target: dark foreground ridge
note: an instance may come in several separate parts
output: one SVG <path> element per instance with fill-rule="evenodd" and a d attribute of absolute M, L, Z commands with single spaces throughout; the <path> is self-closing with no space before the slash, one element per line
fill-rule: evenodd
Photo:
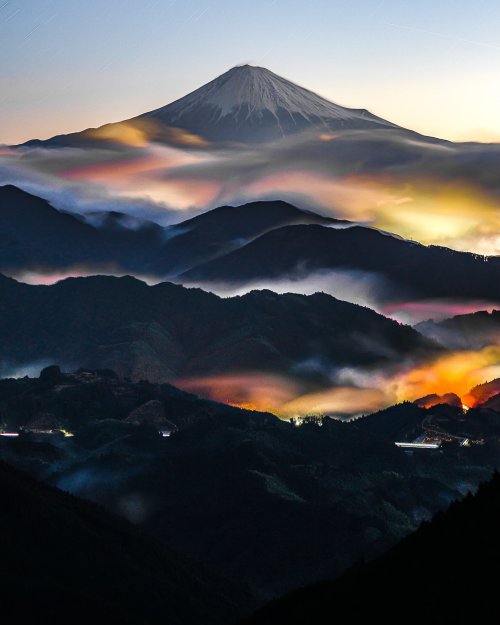
<path fill-rule="evenodd" d="M 164 623 L 187 625 L 232 623 L 250 605 L 248 596 L 231 584 L 211 576 L 145 535 L 127 522 L 112 515 L 96 505 L 42 484 L 2 462 L 0 466 L 0 493 L 3 503 L 0 518 L 0 600 L 2 607 L 2 622 L 6 624 L 37 623 L 115 623 L 148 625 Z"/>
<path fill-rule="evenodd" d="M 343 614 L 349 615 L 350 622 L 383 622 L 387 623 L 416 622 L 494 622 L 497 611 L 497 581 L 495 572 L 500 554 L 500 476 L 497 472 L 491 481 L 482 485 L 476 495 L 469 495 L 462 501 L 452 504 L 445 513 L 439 513 L 385 555 L 372 562 L 356 566 L 335 582 L 323 583 L 296 591 L 269 604 L 252 618 L 245 621 L 245 625 L 329 625 Z"/>
<path fill-rule="evenodd" d="M 490 408 L 472 408 L 465 414 L 457 406 L 437 406 L 428 410 L 407 402 L 354 422 L 306 420 L 300 427 L 267 414 L 235 408 L 196 398 L 171 386 L 120 379 L 110 371 L 81 371 L 65 375 L 56 367 L 49 367 L 37 378 L 0 380 L 0 458 L 45 482 L 104 506 L 109 511 L 124 517 L 186 559 L 198 562 L 207 570 L 251 589 L 260 605 L 296 588 L 337 577 L 362 558 L 375 558 L 418 527 L 420 523 L 491 476 L 499 456 L 500 414 Z M 90 571 L 104 589 L 133 587 L 128 571 L 134 566 L 144 576 L 134 583 L 139 595 L 148 575 L 159 577 L 151 587 L 168 599 L 171 591 L 167 583 L 158 587 L 168 563 L 176 571 L 174 563 L 165 555 L 165 569 L 151 572 L 149 541 L 144 543 L 144 560 L 131 561 L 119 538 L 77 515 L 59 507 L 62 495 L 43 494 L 39 507 L 26 498 L 17 506 L 16 481 L 6 481 L 2 502 L 15 502 L 1 513 L 14 534 L 12 545 L 23 558 L 26 572 L 34 565 L 35 589 L 61 570 L 75 569 L 76 583 Z M 396 447 L 394 441 L 412 441 L 428 429 L 442 429 L 443 448 L 410 453 Z M 214 615 L 221 614 L 225 594 L 247 615 L 253 607 L 226 583 L 210 591 L 215 601 Z M 185 583 L 187 591 L 178 595 L 195 606 L 188 571 Z M 82 564 L 80 542 L 98 564 Z M 210 577 L 202 576 L 201 600 L 210 589 Z M 112 567 L 115 557 L 122 570 L 117 583 Z M 144 590 L 145 605 L 162 606 Z M 175 623 L 176 602 L 171 602 L 168 622 Z M 87 528 L 97 541 L 87 545 Z M 195 624 L 214 622 L 204 617 Z M 471 445 L 460 444 L 466 437 Z M 0 540 L 9 534 L 0 531 Z"/>

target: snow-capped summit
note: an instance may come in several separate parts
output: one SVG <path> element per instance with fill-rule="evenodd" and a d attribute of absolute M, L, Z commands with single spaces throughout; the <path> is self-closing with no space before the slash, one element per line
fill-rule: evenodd
<path fill-rule="evenodd" d="M 170 104 L 134 119 L 152 119 L 162 125 L 181 128 L 211 141 L 227 141 L 249 143 L 259 143 L 269 141 L 314 125 L 320 126 L 324 131 L 345 128 L 396 127 L 363 109 L 352 109 L 340 106 L 271 72 L 266 68 L 243 65 L 233 68 L 189 94 Z"/>
<path fill-rule="evenodd" d="M 342 129 L 399 128 L 393 124 L 374 115 L 364 109 L 353 109 L 340 106 L 261 67 L 242 65 L 233 68 L 189 94 L 163 107 L 122 122 L 107 124 L 98 128 L 54 137 L 45 141 L 35 140 L 26 142 L 23 146 L 65 147 L 85 147 L 100 142 L 106 142 L 151 141 L 159 143 L 201 146 L 204 142 L 232 144 L 263 144 L 306 129 L 315 128 L 322 133 Z"/>

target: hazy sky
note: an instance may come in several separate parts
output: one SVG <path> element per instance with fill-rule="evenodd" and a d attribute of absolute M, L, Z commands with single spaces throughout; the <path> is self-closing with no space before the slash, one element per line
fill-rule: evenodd
<path fill-rule="evenodd" d="M 0 143 L 12 143 L 77 130 L 131 117 L 176 99 L 237 64 L 245 62 L 266 67 L 343 105 L 365 108 L 396 123 L 428 134 L 453 139 L 500 140 L 500 2 L 493 0 L 309 0 L 248 0 L 0 0 Z"/>

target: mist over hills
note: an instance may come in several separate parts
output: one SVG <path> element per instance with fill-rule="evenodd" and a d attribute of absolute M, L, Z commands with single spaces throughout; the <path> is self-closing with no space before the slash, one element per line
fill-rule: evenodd
<path fill-rule="evenodd" d="M 134 118 L 41 141 L 35 140 L 7 148 L 0 158 L 0 180 L 43 190 L 45 197 L 58 198 L 65 209 L 88 205 L 93 202 L 112 206 L 132 204 L 131 210 L 154 215 L 157 211 L 183 208 L 203 210 L 219 204 L 239 204 L 264 198 L 279 198 L 310 207 L 320 207 L 335 217 L 369 223 L 409 238 L 490 255 L 498 253 L 497 167 L 499 151 L 498 144 L 453 143 L 421 135 L 380 118 L 363 109 L 350 109 L 333 103 L 262 68 L 247 66 L 236 67 L 179 100 Z"/>
<path fill-rule="evenodd" d="M 155 280 L 171 278 L 178 282 L 197 285 L 221 292 L 248 290 L 263 281 L 271 286 L 288 281 L 290 290 L 295 290 L 293 283 L 321 277 L 320 284 L 332 294 L 340 291 L 341 299 L 356 299 L 358 277 L 365 281 L 375 300 L 447 298 L 462 300 L 499 300 L 497 284 L 500 274 L 500 257 L 482 257 L 441 247 L 421 245 L 368 228 L 305 211 L 281 201 L 256 202 L 234 207 L 222 206 L 172 226 L 162 227 L 150 221 L 134 221 L 117 213 L 90 215 L 85 218 L 56 210 L 43 200 L 12 186 L 0 187 L 0 270 L 9 275 L 44 281 L 44 276 L 89 273 L 133 274 Z M 344 282 L 337 272 L 347 276 L 347 286 L 343 287 Z M 349 272 L 354 276 L 349 285 Z"/>
<path fill-rule="evenodd" d="M 321 293 L 311 296 L 292 294 L 279 295 L 270 291 L 253 291 L 244 296 L 224 299 L 213 294 L 168 283 L 151 286 L 131 277 L 118 278 L 101 276 L 68 279 L 49 286 L 31 286 L 0 275 L 0 335 L 3 362 L 15 366 L 35 361 L 54 361 L 69 366 L 106 367 L 137 380 L 164 381 L 189 376 L 247 371 L 292 374 L 305 383 L 331 386 L 331 372 L 342 366 L 389 366 L 405 359 L 417 359 L 438 354 L 440 348 L 408 326 L 403 326 L 367 308 L 341 301 Z M 323 362 L 324 366 L 307 365 L 311 361 Z"/>
<path fill-rule="evenodd" d="M 393 237 L 375 230 L 358 226 L 343 229 L 329 228 L 313 225 L 298 225 L 277 228 L 229 254 L 187 271 L 180 277 L 186 281 L 244 284 L 266 279 L 300 278 L 319 272 L 338 269 L 351 269 L 369 272 L 386 278 L 395 293 L 418 297 L 467 298 L 498 298 L 497 280 L 500 275 L 500 257 L 482 258 L 476 255 L 453 251 L 443 247 L 427 246 Z"/>
<path fill-rule="evenodd" d="M 133 220 L 128 216 L 119 212 L 91 213 L 84 216 L 58 211 L 47 202 L 12 185 L 0 186 L 0 266 L 3 270 L 43 272 L 77 269 L 127 271 L 159 277 L 172 276 L 242 245 L 270 230 L 285 225 L 303 223 L 318 223 L 342 227 L 350 223 L 307 212 L 281 201 L 257 202 L 238 207 L 223 206 L 172 226 L 163 227 L 146 220 Z"/>
<path fill-rule="evenodd" d="M 390 313 L 390 304 L 426 307 L 431 302 L 467 311 L 500 304 L 500 256 L 487 255 L 498 249 L 498 145 L 454 144 L 403 129 L 364 110 L 341 107 L 260 67 L 238 66 L 175 102 L 129 120 L 0 150 L 0 179 L 36 190 L 74 212 L 63 211 L 11 184 L 0 187 L 0 377 L 0 420 L 0 461 L 0 491 L 8 504 L 0 524 L 3 551 L 0 592 L 24 616 L 23 610 L 70 620 L 75 611 L 89 622 L 102 616 L 128 623 L 229 624 L 282 593 L 328 580 L 269 605 L 250 623 L 322 623 L 322 610 L 334 621 L 344 607 L 365 620 L 381 615 L 405 619 L 409 609 L 430 619 L 469 595 L 468 576 L 478 597 L 483 583 L 494 597 L 482 572 L 489 563 L 488 542 L 497 553 L 498 479 L 379 559 L 381 554 L 493 473 L 500 454 L 499 310 L 405 326 L 375 311 Z M 199 210 L 222 205 L 165 227 L 148 218 L 162 211 Z M 394 614 L 391 602 L 395 593 L 406 601 L 405 611 Z M 32 481 L 12 468 L 24 470 L 64 493 Z M 81 496 L 105 507 L 105 511 L 66 494 Z M 443 241 L 457 249 L 485 251 L 479 255 L 440 246 Z M 295 207 L 323 207 L 325 215 Z M 24 375 L 45 366 L 37 379 Z"/>
<path fill-rule="evenodd" d="M 415 327 L 420 333 L 434 340 L 451 349 L 479 349 L 487 345 L 500 344 L 500 310 L 493 310 L 490 312 L 484 311 L 463 315 L 459 315 L 437 322 L 431 320 L 419 323 Z"/>

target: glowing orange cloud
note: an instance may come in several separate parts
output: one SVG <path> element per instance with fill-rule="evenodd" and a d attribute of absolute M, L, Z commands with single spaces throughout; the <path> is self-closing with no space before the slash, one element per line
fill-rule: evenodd
<path fill-rule="evenodd" d="M 364 223 L 425 244 L 437 244 L 487 255 L 500 253 L 500 200 L 491 191 L 491 165 L 484 190 L 481 176 L 477 176 L 477 185 L 451 174 L 456 170 L 460 175 L 460 147 L 451 147 L 398 137 L 397 146 L 421 145 L 422 159 L 373 171 L 364 163 L 362 150 L 358 161 L 351 155 L 344 164 L 335 153 L 335 146 L 352 138 L 356 146 L 357 133 L 325 133 L 267 149 L 215 149 L 202 138 L 179 128 L 165 128 L 150 119 L 112 124 L 89 130 L 83 134 L 85 149 L 71 148 L 54 152 L 38 148 L 20 151 L 22 166 L 37 174 L 50 173 L 52 185 L 55 176 L 96 183 L 119 195 L 148 197 L 174 208 L 207 208 L 225 203 L 239 203 L 260 198 L 285 198 L 317 208 L 334 216 Z M 373 136 L 360 134 L 361 138 L 374 141 Z M 380 150 L 391 150 L 381 142 Z M 431 151 L 433 159 L 424 160 Z M 160 139 L 167 144 L 155 143 Z"/>
<path fill-rule="evenodd" d="M 440 357 L 434 361 L 397 375 L 388 383 L 388 388 L 392 388 L 398 401 L 409 400 L 413 401 L 421 397 L 434 393 L 441 395 L 448 393 L 454 393 L 463 399 L 471 388 L 500 376 L 500 346 L 492 345 L 477 351 L 457 351 Z"/>
<path fill-rule="evenodd" d="M 432 361 L 388 377 L 382 373 L 364 374 L 363 386 L 342 385 L 309 392 L 303 384 L 286 376 L 260 373 L 224 374 L 177 380 L 172 381 L 179 387 L 217 401 L 244 408 L 271 412 L 283 418 L 298 417 L 312 415 L 352 416 L 371 413 L 397 402 L 412 401 L 431 394 L 444 395 L 454 393 L 468 405 L 473 405 L 468 393 L 471 388 L 500 376 L 500 346 L 492 345 L 477 351 L 459 351 L 443 355 Z"/>
<path fill-rule="evenodd" d="M 236 374 L 217 375 L 175 380 L 175 385 L 184 390 L 194 392 L 216 401 L 239 407 L 253 410 L 268 411 L 278 413 L 281 406 L 292 399 L 300 393 L 300 388 L 298 384 L 283 376 L 257 373 L 242 373 Z"/>
<path fill-rule="evenodd" d="M 307 393 L 299 383 L 284 376 L 256 373 L 240 373 L 175 380 L 175 384 L 185 390 L 197 393 L 213 400 L 248 409 L 271 412 L 283 418 L 297 417 L 309 415 L 354 415 L 373 412 L 388 404 L 388 399 L 382 390 L 377 389 L 346 387 L 337 387 L 315 392 Z"/>
<path fill-rule="evenodd" d="M 138 174 L 175 164 L 153 153 L 145 152 L 139 152 L 127 158 L 119 157 L 89 164 L 75 166 L 67 169 L 61 173 L 64 178 L 77 179 L 104 183 L 109 186 L 115 186 L 119 184 L 120 180 L 125 181 L 129 176 Z"/>
<path fill-rule="evenodd" d="M 289 417 L 309 415 L 316 416 L 327 415 L 355 415 L 372 413 L 388 405 L 388 398 L 383 390 L 372 388 L 336 387 L 322 391 L 304 394 L 281 406 L 278 412 L 279 415 Z"/>
<path fill-rule="evenodd" d="M 171 208 L 180 209 L 210 205 L 220 193 L 221 184 L 216 180 L 197 179 L 194 175 L 188 179 L 169 176 L 169 173 L 179 167 L 201 163 L 209 160 L 211 156 L 198 152 L 189 152 L 169 147 L 155 146 L 146 150 L 138 149 L 131 152 L 122 153 L 112 151 L 108 153 L 103 151 L 96 153 L 95 162 L 88 164 L 79 164 L 76 156 L 73 165 L 60 172 L 61 176 L 66 179 L 92 182 L 103 186 L 117 194 L 129 198 L 139 198 L 148 197 L 155 202 L 168 204 Z"/>

